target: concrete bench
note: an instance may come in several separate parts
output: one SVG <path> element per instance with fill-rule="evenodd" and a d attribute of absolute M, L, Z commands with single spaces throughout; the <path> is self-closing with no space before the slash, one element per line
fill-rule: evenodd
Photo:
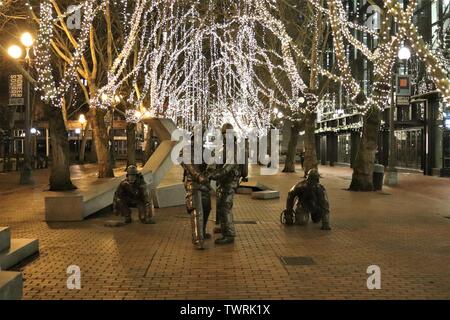
<path fill-rule="evenodd" d="M 120 183 L 125 178 L 121 177 L 106 179 L 99 179 L 92 184 L 88 190 L 81 191 L 79 190 L 68 192 L 54 192 L 45 197 L 45 218 L 47 222 L 66 221 L 81 221 L 87 217 L 111 205 L 112 205 L 115 191 Z M 144 176 L 154 201 L 162 202 L 158 197 L 158 187 L 161 181 L 173 165 L 171 158 L 171 154 L 173 147 L 178 143 L 175 141 L 171 141 L 171 134 L 176 128 L 175 124 L 170 119 L 148 119 L 144 122 L 150 125 L 159 138 L 161 143 L 144 166 L 141 172 Z M 179 205 L 179 196 L 174 198 L 174 205 Z M 170 197 L 167 201 L 163 201 L 165 206 L 170 206 Z"/>
<path fill-rule="evenodd" d="M 100 181 L 101 183 L 91 185 L 89 190 L 83 192 L 78 190 L 69 192 L 58 193 L 54 192 L 50 195 L 45 197 L 45 213 L 46 221 L 81 221 L 88 216 L 105 208 L 112 204 L 115 191 L 120 183 L 123 179 L 123 177 L 109 179 Z"/>
<path fill-rule="evenodd" d="M 158 208 L 162 208 L 178 206 L 185 206 L 185 189 L 183 183 L 177 183 L 173 184 L 159 187 L 153 191 L 152 195 L 154 207 Z"/>
<path fill-rule="evenodd" d="M 20 263 L 25 259 L 39 252 L 39 241 L 36 239 L 11 239 L 11 233 L 9 227 L 0 227 L 0 270 L 8 269 Z"/>

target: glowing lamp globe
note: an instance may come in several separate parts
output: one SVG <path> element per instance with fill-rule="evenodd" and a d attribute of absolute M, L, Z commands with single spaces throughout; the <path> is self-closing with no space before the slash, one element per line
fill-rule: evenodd
<path fill-rule="evenodd" d="M 22 55 L 22 50 L 19 46 L 15 45 L 13 45 L 8 48 L 8 54 L 14 59 L 19 59 Z"/>
<path fill-rule="evenodd" d="M 32 36 L 29 32 L 26 32 L 22 34 L 21 38 L 21 42 L 24 46 L 28 48 L 32 46 L 34 42 L 34 40 Z"/>
<path fill-rule="evenodd" d="M 398 58 L 402 60 L 409 60 L 411 56 L 411 52 L 409 48 L 405 47 L 403 47 L 399 50 L 398 54 Z"/>
<path fill-rule="evenodd" d="M 84 114 L 82 114 L 79 116 L 79 120 L 78 120 L 81 125 L 84 125 L 86 123 L 86 119 Z"/>

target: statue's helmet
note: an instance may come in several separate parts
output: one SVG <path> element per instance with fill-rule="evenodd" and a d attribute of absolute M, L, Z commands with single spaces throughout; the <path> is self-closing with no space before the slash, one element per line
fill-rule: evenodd
<path fill-rule="evenodd" d="M 137 175 L 138 174 L 138 170 L 136 166 L 132 165 L 130 165 L 127 169 L 127 176 L 133 175 Z"/>
<path fill-rule="evenodd" d="M 232 124 L 228 123 L 226 123 L 222 126 L 221 131 L 222 135 L 225 135 L 227 132 L 227 130 L 232 130 L 234 129 Z"/>
<path fill-rule="evenodd" d="M 307 182 L 311 184 L 315 184 L 319 183 L 320 177 L 320 175 L 317 169 L 310 169 L 307 174 L 307 179 L 306 177 Z"/>

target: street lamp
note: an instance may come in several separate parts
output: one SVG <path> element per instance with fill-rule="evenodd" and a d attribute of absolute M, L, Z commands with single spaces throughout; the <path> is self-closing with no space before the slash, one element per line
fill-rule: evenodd
<path fill-rule="evenodd" d="M 20 184 L 25 185 L 33 184 L 32 176 L 31 155 L 31 104 L 30 87 L 30 83 L 26 78 L 24 82 L 25 86 L 25 127 L 24 150 L 24 162 L 21 169 Z M 29 53 L 32 46 L 34 42 L 33 36 L 28 32 L 24 32 L 20 38 L 22 45 L 26 48 L 26 53 L 24 61 L 24 64 L 26 72 L 29 72 L 30 62 L 30 57 Z M 22 57 L 22 48 L 17 45 L 11 45 L 8 49 L 8 53 L 13 59 L 18 60 Z"/>
<path fill-rule="evenodd" d="M 8 53 L 12 58 L 17 60 L 17 59 L 21 58 L 22 54 L 22 49 L 17 45 L 11 45 L 8 49 Z"/>
<path fill-rule="evenodd" d="M 401 60 L 409 60 L 411 56 L 411 52 L 409 48 L 405 47 L 401 47 L 398 53 L 398 58 Z"/>
<path fill-rule="evenodd" d="M 84 132 L 85 126 L 87 122 L 86 118 L 84 114 L 80 114 L 78 121 L 79 122 L 81 126 L 81 131 L 80 129 L 76 129 L 76 133 L 78 134 L 79 141 L 78 145 L 79 149 L 79 161 L 81 162 L 85 160 L 83 159 L 81 159 L 81 149 L 82 151 L 81 144 L 81 137 L 85 136 L 84 135 Z"/>
<path fill-rule="evenodd" d="M 389 152 L 388 165 L 387 176 L 385 181 L 385 185 L 394 186 L 398 184 L 398 173 L 396 168 L 395 147 L 396 141 L 395 136 L 394 113 L 395 115 L 396 104 L 394 94 L 394 87 L 396 87 L 396 74 L 398 70 L 398 65 L 395 61 L 394 68 L 395 72 L 392 77 L 391 84 L 391 103 L 389 117 Z M 409 48 L 402 46 L 399 50 L 398 55 L 398 59 L 405 61 L 405 63 L 409 60 L 411 56 L 411 52 Z"/>
<path fill-rule="evenodd" d="M 80 120 L 78 120 L 82 127 L 83 128 L 87 121 L 84 114 L 80 114 L 79 119 Z"/>

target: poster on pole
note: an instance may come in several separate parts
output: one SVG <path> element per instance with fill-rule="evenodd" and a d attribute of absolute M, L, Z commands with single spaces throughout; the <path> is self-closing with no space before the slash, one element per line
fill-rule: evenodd
<path fill-rule="evenodd" d="M 24 105 L 24 82 L 23 75 L 21 74 L 14 74 L 9 76 L 9 105 L 11 106 L 15 106 Z"/>
<path fill-rule="evenodd" d="M 411 79 L 409 75 L 396 75 L 396 92 L 397 96 L 411 96 Z"/>

